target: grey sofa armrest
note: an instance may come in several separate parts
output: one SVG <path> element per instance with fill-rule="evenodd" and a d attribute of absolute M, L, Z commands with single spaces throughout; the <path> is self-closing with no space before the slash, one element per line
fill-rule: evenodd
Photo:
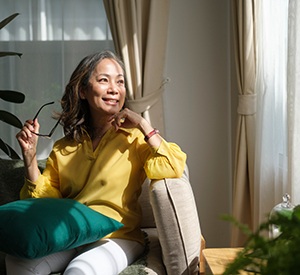
<path fill-rule="evenodd" d="M 198 274 L 199 270 L 199 258 L 201 246 L 201 232 L 199 220 L 193 192 L 189 180 L 188 171 L 186 166 L 184 174 L 181 178 L 167 179 L 155 181 L 151 181 L 150 192 L 150 202 L 152 207 L 162 251 L 164 264 L 168 274 L 173 275 Z"/>

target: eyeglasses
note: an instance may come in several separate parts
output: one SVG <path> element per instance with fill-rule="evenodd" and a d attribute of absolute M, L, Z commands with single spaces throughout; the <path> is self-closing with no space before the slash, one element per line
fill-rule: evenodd
<path fill-rule="evenodd" d="M 41 137 L 45 137 L 50 139 L 54 132 L 60 122 L 60 118 L 56 123 L 52 129 L 49 134 L 42 134 L 34 132 L 31 132 L 34 134 Z M 33 119 L 33 121 L 37 118 L 39 114 L 44 107 L 55 103 L 53 102 L 55 101 L 51 102 L 45 104 L 40 107 Z"/>

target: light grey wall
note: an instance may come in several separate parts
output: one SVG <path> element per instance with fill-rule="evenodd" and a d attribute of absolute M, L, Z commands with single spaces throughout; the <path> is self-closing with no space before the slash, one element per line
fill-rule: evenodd
<path fill-rule="evenodd" d="M 195 196 L 203 234 L 209 247 L 225 247 L 230 245 L 230 224 L 221 219 L 220 215 L 231 212 L 232 174 L 232 146 L 231 142 L 232 136 L 230 90 L 230 7 L 229 0 L 170 0 L 169 30 L 166 61 L 165 76 L 170 77 L 171 81 L 167 86 L 164 94 L 165 116 L 165 128 L 166 138 L 179 144 L 187 154 L 191 181 Z"/>

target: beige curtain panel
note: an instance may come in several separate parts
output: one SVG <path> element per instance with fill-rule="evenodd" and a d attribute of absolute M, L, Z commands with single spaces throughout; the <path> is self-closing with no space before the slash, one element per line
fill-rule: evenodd
<path fill-rule="evenodd" d="M 128 99 L 127 104 L 129 108 L 141 114 L 163 133 L 164 129 L 163 113 L 162 94 L 166 81 L 163 77 L 165 60 L 165 51 L 167 39 L 169 6 L 169 0 L 103 0 L 111 30 L 115 46 L 116 51 L 122 58 L 125 64 L 127 76 L 127 89 Z"/>
<path fill-rule="evenodd" d="M 233 216 L 239 221 L 253 228 L 253 215 L 254 207 L 253 203 L 254 177 L 254 163 L 255 141 L 256 93 L 255 92 L 256 66 L 255 43 L 255 0 L 249 1 L 232 0 L 232 9 L 235 55 L 235 61 L 238 85 L 238 111 L 236 145 L 235 164 L 233 194 Z M 235 227 L 232 228 L 232 246 L 240 246 L 244 244 L 245 236 Z"/>

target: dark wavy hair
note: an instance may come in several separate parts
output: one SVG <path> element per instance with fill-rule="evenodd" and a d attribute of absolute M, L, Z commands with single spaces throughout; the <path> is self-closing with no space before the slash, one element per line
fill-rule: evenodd
<path fill-rule="evenodd" d="M 61 101 L 62 111 L 60 115 L 60 122 L 63 127 L 65 136 L 70 139 L 79 142 L 83 142 L 83 137 L 88 130 L 90 122 L 90 115 L 89 106 L 86 100 L 80 99 L 80 91 L 87 89 L 89 84 L 89 80 L 96 67 L 98 63 L 105 59 L 111 59 L 116 61 L 120 65 L 125 75 L 125 69 L 124 65 L 122 61 L 117 55 L 110 51 L 104 51 L 99 53 L 95 53 L 87 56 L 80 62 L 72 74 L 70 78 L 69 82 L 66 86 L 64 94 Z"/>

